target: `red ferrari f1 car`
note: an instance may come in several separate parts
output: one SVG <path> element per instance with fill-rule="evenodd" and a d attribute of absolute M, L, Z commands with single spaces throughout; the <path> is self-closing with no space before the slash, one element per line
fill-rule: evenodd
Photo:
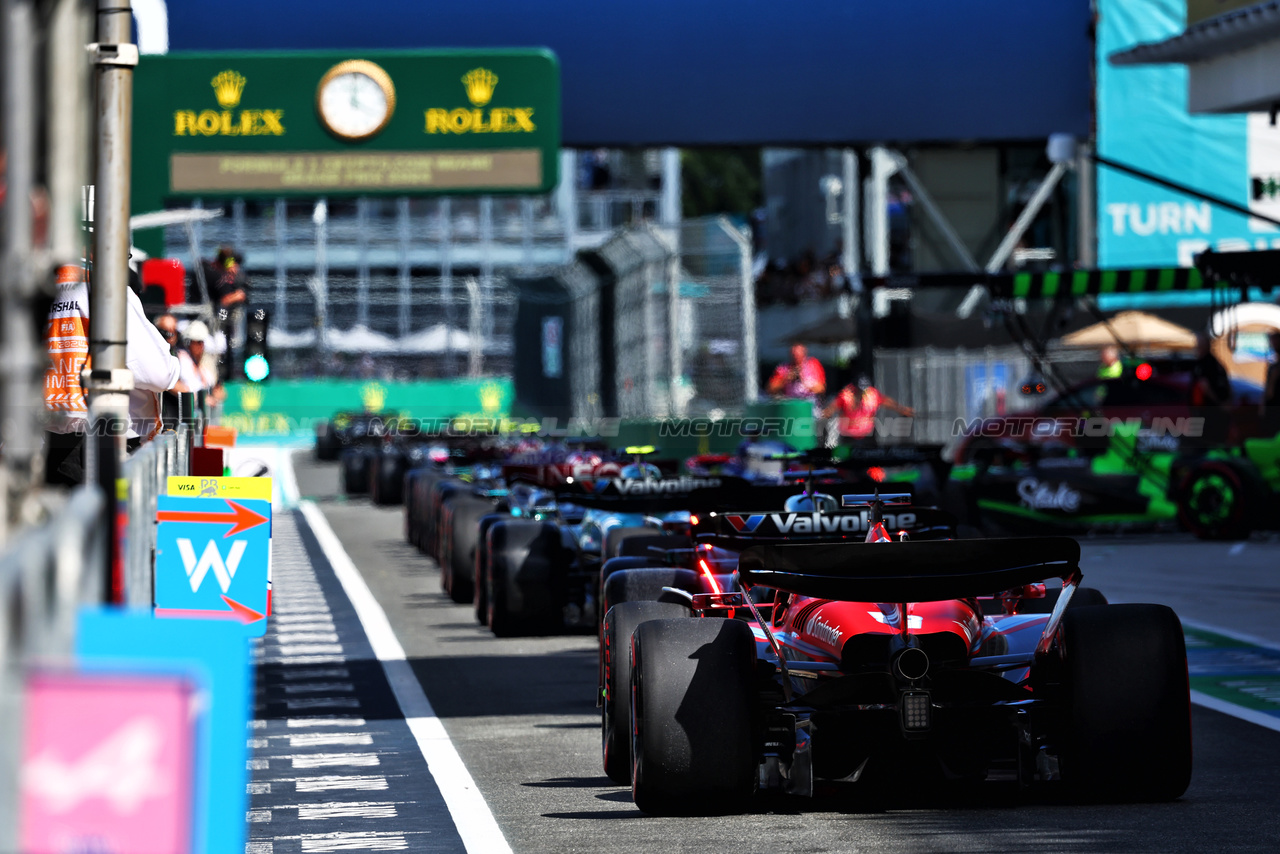
<path fill-rule="evenodd" d="M 871 524 L 864 541 L 800 542 L 778 539 L 745 547 L 725 591 L 694 594 L 669 589 L 664 598 L 687 606 L 678 618 L 639 620 L 623 612 L 651 609 L 651 603 L 623 602 L 612 617 L 636 624 L 629 641 L 629 697 L 606 696 L 606 709 L 629 719 L 631 784 L 636 805 L 647 814 L 683 814 L 745 809 L 754 793 L 768 789 L 808 796 L 825 783 L 872 781 L 908 770 L 919 781 L 1014 779 L 1026 786 L 1057 783 L 1090 800 L 1167 800 L 1179 797 L 1189 784 L 1192 763 L 1187 663 L 1180 621 L 1171 609 L 1156 604 L 1109 605 L 1095 590 L 1080 588 L 1079 545 L 1068 537 L 970 540 L 910 540 L 886 524 L 885 503 L 899 520 L 910 515 L 909 496 L 846 496 L 845 505 L 867 505 Z M 842 524 L 818 513 L 812 526 L 837 532 Z M 739 516 L 734 527 L 749 527 L 752 516 Z"/>

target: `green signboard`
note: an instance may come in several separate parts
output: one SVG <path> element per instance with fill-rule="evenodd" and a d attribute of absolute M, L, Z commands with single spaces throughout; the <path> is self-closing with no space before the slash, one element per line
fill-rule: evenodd
<path fill-rule="evenodd" d="M 440 380 L 405 382 L 366 380 L 289 380 L 264 383 L 228 383 L 221 424 L 235 428 L 240 436 L 272 437 L 311 436 L 318 421 L 331 419 L 337 412 L 363 411 L 394 414 L 417 419 L 499 419 L 507 414 L 514 398 L 511 380 L 504 378 Z"/>
<path fill-rule="evenodd" d="M 557 183 L 561 124 L 559 67 L 554 55 L 543 49 L 181 54 L 142 57 L 135 76 L 133 211 L 140 214 L 191 197 L 251 197 L 458 193 L 547 192 Z"/>

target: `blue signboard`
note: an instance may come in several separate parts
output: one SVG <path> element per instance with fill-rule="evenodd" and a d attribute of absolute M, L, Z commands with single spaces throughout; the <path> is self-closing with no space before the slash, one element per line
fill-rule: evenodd
<path fill-rule="evenodd" d="M 157 616 L 232 620 L 244 625 L 249 635 L 264 635 L 266 626 L 270 556 L 270 502 L 260 500 L 161 496 L 158 501 L 155 571 L 155 603 Z"/>
<path fill-rule="evenodd" d="M 203 696 L 200 705 L 204 710 L 197 725 L 194 827 L 194 854 L 237 854 L 244 851 L 247 746 L 245 737 L 252 701 L 252 671 L 246 634 L 233 623 L 207 620 L 155 620 L 149 613 L 101 609 L 81 612 L 77 627 L 75 652 L 78 666 L 93 671 L 177 674 L 189 677 Z"/>
<path fill-rule="evenodd" d="M 1271 126 L 1267 115 L 1191 115 L 1188 111 L 1188 70 L 1183 64 L 1115 66 L 1108 61 L 1110 55 L 1142 43 L 1160 41 L 1183 32 L 1186 18 L 1186 0 L 1099 0 L 1097 80 L 1098 150 L 1103 156 L 1168 178 L 1267 215 L 1275 216 L 1275 177 L 1280 171 L 1280 130 Z M 1104 167 L 1098 167 L 1098 261 L 1102 268 L 1189 266 L 1202 250 L 1235 251 L 1280 247 L 1280 231 L 1266 223 Z"/>
<path fill-rule="evenodd" d="M 989 373 L 985 362 L 968 366 L 965 373 L 966 393 L 966 414 L 969 419 L 995 414 L 1002 414 L 997 411 L 999 396 L 1007 388 L 1007 366 L 1003 363 L 993 364 Z M 988 407 L 988 400 L 993 403 Z"/>

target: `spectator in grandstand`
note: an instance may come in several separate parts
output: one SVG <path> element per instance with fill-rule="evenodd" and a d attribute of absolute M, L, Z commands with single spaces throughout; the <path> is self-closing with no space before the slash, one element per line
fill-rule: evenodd
<path fill-rule="evenodd" d="M 1120 349 L 1114 345 L 1108 345 L 1101 350 L 1100 357 L 1100 363 L 1095 375 L 1100 379 L 1113 379 L 1121 377 L 1123 373 L 1123 365 L 1120 358 Z"/>
<path fill-rule="evenodd" d="M 826 392 L 826 383 L 825 372 L 819 360 L 814 357 L 808 356 L 806 346 L 797 342 L 791 346 L 792 361 L 779 364 L 767 385 L 768 391 L 776 397 L 814 400 Z"/>
<path fill-rule="evenodd" d="M 840 390 L 834 399 L 823 411 L 822 416 L 828 418 L 838 413 L 837 427 L 840 445 L 874 447 L 876 443 L 875 431 L 876 427 L 875 416 L 882 406 L 904 417 L 912 417 L 915 410 L 900 404 L 871 385 L 869 380 L 864 376 L 856 383 L 851 383 Z"/>

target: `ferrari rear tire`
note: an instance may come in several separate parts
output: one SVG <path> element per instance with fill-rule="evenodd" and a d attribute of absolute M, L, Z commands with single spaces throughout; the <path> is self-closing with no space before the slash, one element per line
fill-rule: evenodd
<path fill-rule="evenodd" d="M 602 666 L 601 682 L 602 700 L 602 754 L 604 770 L 608 777 L 619 784 L 628 784 L 631 779 L 631 719 L 630 696 L 631 672 L 630 647 L 632 634 L 641 623 L 656 619 L 679 619 L 689 617 L 689 610 L 677 604 L 647 601 L 624 603 L 612 609 L 605 615 L 601 650 Z"/>
<path fill-rule="evenodd" d="M 632 635 L 632 796 L 639 810 L 654 815 L 711 814 L 742 811 L 753 791 L 756 775 L 757 701 L 755 680 L 756 654 L 752 631 L 744 621 L 709 618 L 701 619 L 652 620 L 641 624 Z"/>
<path fill-rule="evenodd" d="M 1089 800 L 1124 801 L 1168 801 L 1180 797 L 1189 785 L 1192 767 L 1190 703 L 1185 641 L 1180 620 L 1169 607 L 1145 603 L 1069 609 L 1063 617 L 1061 643 L 1065 668 L 1066 729 L 1059 758 L 1062 777 L 1080 797 Z"/>

